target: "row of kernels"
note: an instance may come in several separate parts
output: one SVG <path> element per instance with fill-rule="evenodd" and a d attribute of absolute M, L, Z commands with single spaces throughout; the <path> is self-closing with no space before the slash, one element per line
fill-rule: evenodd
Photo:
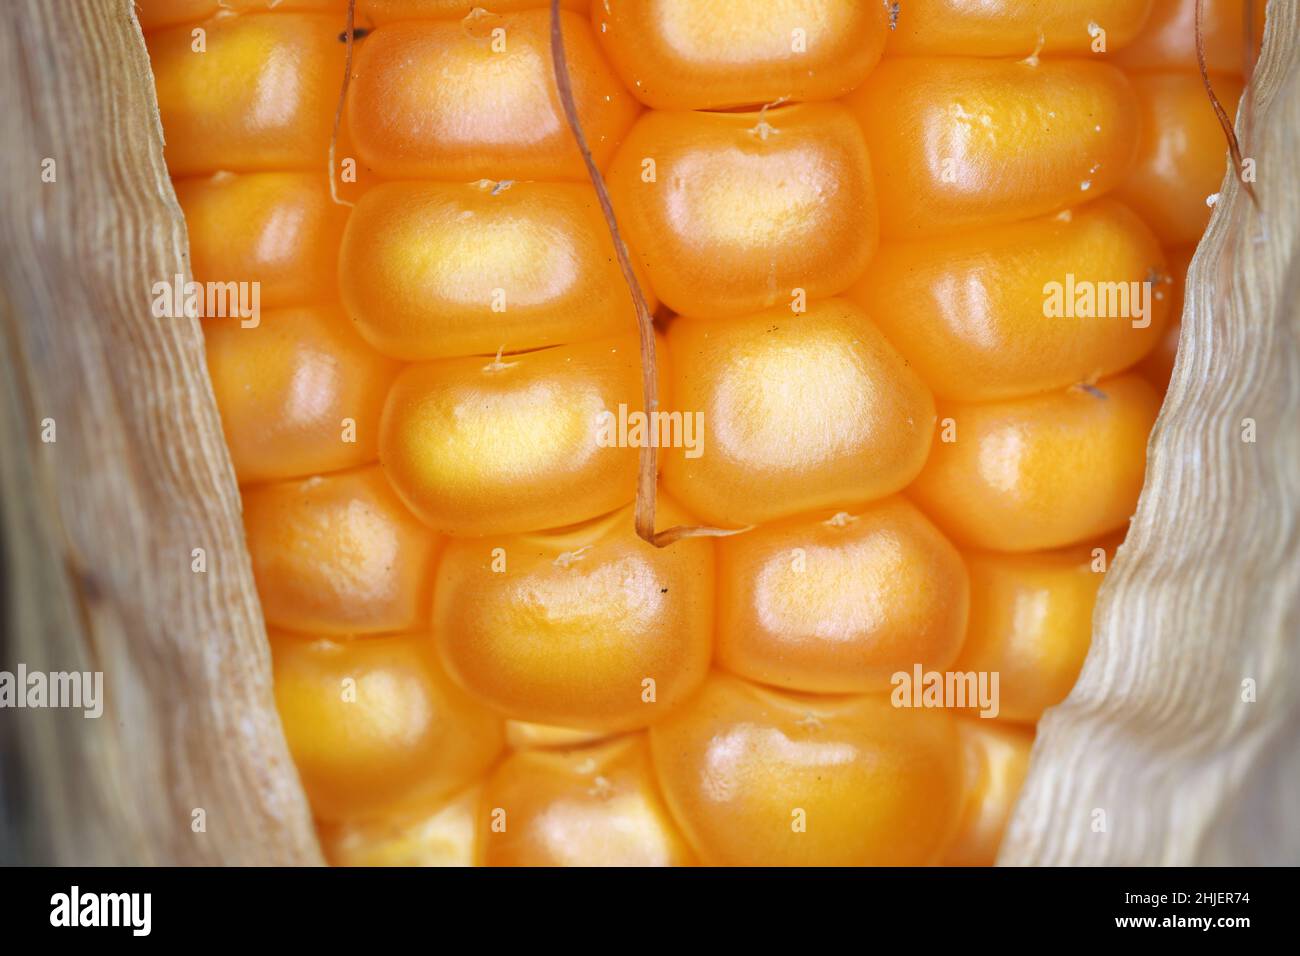
<path fill-rule="evenodd" d="M 380 412 L 401 364 L 370 347 L 337 304 L 337 261 L 348 212 L 331 200 L 324 164 L 344 54 L 338 4 L 287 3 L 279 13 L 219 17 L 152 33 L 149 38 L 173 175 L 189 231 L 196 279 L 255 283 L 267 312 L 246 323 L 205 315 L 208 364 L 237 476 L 245 484 L 243 500 L 250 555 L 272 642 L 275 697 L 294 760 L 319 821 L 418 813 L 483 775 L 497 760 L 505 744 L 504 721 L 448 678 L 428 634 L 430 589 L 440 540 L 405 508 L 378 466 Z"/>
<path fill-rule="evenodd" d="M 1170 381 L 1179 339 L 1184 286 L 1194 247 L 1210 218 L 1210 201 L 1224 177 L 1224 135 L 1208 99 L 1200 73 L 1196 45 L 1197 0 L 1158 0 L 1138 44 L 1117 58 L 1129 72 L 1142 103 L 1143 129 L 1138 162 L 1122 193 L 1149 221 L 1166 247 L 1174 293 L 1170 324 L 1141 369 L 1160 390 Z M 1243 92 L 1242 76 L 1258 51 L 1264 31 L 1265 2 L 1254 2 L 1251 22 L 1247 24 L 1246 0 L 1207 0 L 1201 6 L 1204 55 L 1210 83 L 1231 119 Z"/>

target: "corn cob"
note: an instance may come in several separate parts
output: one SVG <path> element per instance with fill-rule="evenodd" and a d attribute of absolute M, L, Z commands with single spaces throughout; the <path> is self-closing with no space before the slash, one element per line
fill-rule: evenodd
<path fill-rule="evenodd" d="M 341 2 L 141 5 L 197 278 L 259 280 L 269 310 L 255 330 L 208 316 L 209 361 L 245 502 L 249 545 L 272 636 L 280 714 L 332 858 L 340 862 L 871 864 L 992 861 L 1040 713 L 1066 695 L 1087 649 L 1092 596 L 1141 489 L 1145 443 L 1164 383 L 1157 359 L 1178 287 L 1166 275 L 1205 226 L 1203 198 L 1221 172 L 1222 142 L 1176 29 L 1189 4 L 1059 2 L 999 13 L 959 0 L 891 4 L 619 2 L 576 3 L 560 15 L 576 107 L 660 329 L 660 373 L 669 408 L 703 412 L 708 448 L 663 453 L 666 522 L 755 528 L 743 535 L 654 547 L 635 536 L 636 449 L 595 444 L 589 423 L 606 409 L 642 410 L 635 318 L 550 69 L 549 16 L 539 4 L 503 3 L 493 12 L 440 0 L 376 0 L 358 5 L 357 54 L 338 152 L 357 164 L 336 206 L 323 168 L 345 48 Z M 1003 674 L 999 720 L 889 706 L 890 676 L 913 665 Z M 1069 272 L 1082 282 L 1155 282 L 1146 324 L 1091 317 L 1044 318 L 1041 289 Z M 1228 28 L 1212 33 L 1214 69 L 1231 70 Z M 1171 169 L 1168 143 L 1187 143 Z"/>

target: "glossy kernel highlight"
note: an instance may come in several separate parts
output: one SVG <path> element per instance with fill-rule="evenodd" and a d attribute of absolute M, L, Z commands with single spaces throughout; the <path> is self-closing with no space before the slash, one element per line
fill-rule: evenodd
<path fill-rule="evenodd" d="M 877 224 L 870 162 L 860 129 L 839 103 L 811 103 L 745 113 L 647 112 L 634 126 L 610 166 L 607 177 L 616 214 L 658 297 L 676 313 L 697 316 L 734 316 L 793 301 L 799 288 L 807 300 L 837 295 L 859 276 L 876 248 Z"/>
<path fill-rule="evenodd" d="M 1091 642 L 1093 611 L 1097 594 L 1114 553 L 1114 540 L 1097 555 L 1089 545 L 1016 556 L 973 551 L 966 555 L 972 589 L 969 631 L 954 670 L 999 673 L 999 718 L 1010 721 L 1035 723 L 1046 709 L 1065 699 L 1078 677 Z"/>
<path fill-rule="evenodd" d="M 178 25 L 205 19 L 221 12 L 258 13 L 277 11 L 339 13 L 346 9 L 346 0 L 134 0 L 134 5 L 142 30 L 147 33 L 161 27 Z"/>
<path fill-rule="evenodd" d="M 1151 13 L 1138 37 L 1116 55 L 1115 61 L 1130 71 L 1175 71 L 1199 76 L 1195 23 L 1197 0 L 1155 0 Z M 1207 66 L 1210 72 L 1241 76 L 1247 57 L 1245 0 L 1203 0 L 1202 29 Z M 1266 3 L 1255 0 L 1252 32 L 1257 54 L 1264 32 Z"/>
<path fill-rule="evenodd" d="M 420 633 L 337 640 L 271 632 L 275 698 L 288 743 L 317 818 L 327 822 L 355 821 L 419 808 L 466 785 L 486 772 L 503 746 L 500 721 L 447 680 L 438 667 L 429 635 Z"/>
<path fill-rule="evenodd" d="M 370 190 L 353 210 L 339 255 L 341 296 L 362 335 L 381 352 L 407 360 L 520 351 L 629 333 L 636 329 L 636 311 L 616 263 L 614 250 L 593 189 L 585 184 L 484 181 L 464 184 L 388 183 Z"/>
<path fill-rule="evenodd" d="M 961 754 L 954 718 L 942 711 L 893 708 L 887 696 L 817 697 L 763 689 L 719 674 L 685 707 L 649 730 L 656 769 L 668 804 L 702 860 L 709 865 L 823 866 L 916 865 L 934 862 L 957 824 L 961 794 Z"/>
<path fill-rule="evenodd" d="M 887 59 L 847 101 L 864 128 L 877 180 L 882 236 L 907 239 L 1011 222 L 1068 208 L 1103 195 L 1121 183 L 1135 160 L 1139 130 L 1138 104 L 1129 80 L 1110 64 L 1079 59 L 1026 61 L 950 58 Z"/>
<path fill-rule="evenodd" d="M 1099 39 L 1106 50 L 1117 49 L 1133 43 L 1146 22 L 1153 0 L 934 0 L 907 0 L 888 41 L 887 54 L 893 56 L 1028 57 L 1032 55 L 1082 55 L 1097 52 Z"/>
<path fill-rule="evenodd" d="M 587 524 L 553 532 L 450 542 L 440 562 L 435 589 L 434 628 L 446 670 L 477 698 L 520 720 L 610 733 L 644 726 L 670 712 L 703 681 L 711 655 L 714 566 L 712 541 L 692 538 L 657 549 L 635 535 L 632 510 L 625 508 Z M 666 500 L 661 509 L 664 523 L 681 523 L 688 519 Z"/>
<path fill-rule="evenodd" d="M 996 403 L 939 406 L 941 426 L 951 421 L 954 441 L 936 441 L 930 459 L 908 494 L 958 543 L 982 549 L 1015 552 L 1063 547 L 1124 528 L 1135 509 L 1144 478 L 1147 439 L 1159 409 L 1160 398 L 1142 377 L 1129 373 L 1088 386 Z"/>
<path fill-rule="evenodd" d="M 483 864 L 490 866 L 690 866 L 694 857 L 669 815 L 655 782 L 645 736 L 631 736 L 581 749 L 558 751 L 522 751 L 509 756 L 490 778 L 485 789 L 479 825 Z M 504 815 L 505 830 L 492 829 L 493 815 Z"/>
<path fill-rule="evenodd" d="M 324 178 L 320 173 L 276 173 L 223 174 L 179 181 L 174 186 L 186 220 L 193 273 L 196 280 L 258 282 L 261 308 L 297 305 L 333 298 L 337 277 L 338 247 L 347 218 L 346 209 L 331 202 Z"/>
<path fill-rule="evenodd" d="M 846 509 L 901 490 L 918 474 L 926 459 L 934 428 L 934 402 L 930 392 L 858 306 L 842 299 L 814 301 L 802 315 L 780 308 L 736 319 L 677 319 L 668 327 L 672 407 L 702 412 L 705 429 L 703 451 L 693 459 L 677 448 L 662 452 L 663 484 L 682 504 L 706 522 L 725 527 L 747 526 L 803 512 Z"/>
<path fill-rule="evenodd" d="M 483 4 L 477 0 L 358 0 L 358 16 L 380 24 L 397 20 L 424 19 L 463 19 Z M 538 8 L 544 4 L 544 0 L 492 0 L 490 7 L 492 13 L 510 13 Z M 585 13 L 589 5 L 589 0 L 561 0 L 563 8 Z"/>
<path fill-rule="evenodd" d="M 1232 164 L 1222 130 L 1199 75 L 1153 73 L 1135 75 L 1132 82 L 1140 104 L 1142 121 L 1136 164 L 1117 194 L 1141 216 L 1163 242 L 1170 245 L 1196 243 L 1207 227 L 1212 209 L 1207 200 L 1218 191 Z M 1230 118 L 1234 118 L 1243 87 L 1240 78 L 1218 74 L 1211 78 L 1216 92 Z"/>
<path fill-rule="evenodd" d="M 953 236 L 886 244 L 850 294 L 872 317 L 939 397 L 963 401 L 992 401 L 1052 390 L 1114 374 L 1132 366 L 1159 343 L 1170 313 L 1172 284 L 1159 243 L 1137 215 L 1115 200 L 1105 198 L 1062 213 Z M 1049 309 L 1050 289 L 1059 289 L 1061 308 Z M 1079 307 L 1084 292 L 1093 298 Z"/>
<path fill-rule="evenodd" d="M 238 479 L 246 483 L 313 475 L 363 465 L 377 460 L 379 422 L 386 390 L 397 373 L 399 365 L 369 349 L 337 306 L 310 306 L 266 311 L 255 328 L 244 328 L 236 318 L 220 318 L 204 320 L 207 366 L 222 417 L 223 429 Z"/>
<path fill-rule="evenodd" d="M 208 174 L 221 170 L 254 171 L 321 169 L 328 147 L 344 63 L 344 45 L 338 42 L 339 25 L 335 16 L 291 13 L 221 16 L 203 22 L 205 50 L 196 51 L 190 26 L 162 29 L 147 36 L 162 123 L 167 132 L 166 160 L 173 176 Z"/>
<path fill-rule="evenodd" d="M 956 835 L 945 851 L 941 863 L 945 866 L 991 866 L 996 863 L 997 853 L 1027 774 L 1034 735 L 1032 729 L 1006 725 L 999 721 L 976 718 L 964 718 L 957 721 L 963 752 L 964 783 L 963 788 L 963 807 Z"/>
<path fill-rule="evenodd" d="M 793 690 L 833 694 L 889 691 L 891 676 L 918 663 L 928 670 L 944 670 L 958 654 L 966 629 L 969 587 L 962 557 L 917 508 L 897 497 L 848 512 L 802 516 L 719 540 L 717 655 L 720 665 L 747 678 Z"/>
<path fill-rule="evenodd" d="M 431 527 L 454 535 L 480 535 L 552 528 L 584 521 L 629 503 L 635 494 L 638 449 L 601 445 L 601 413 L 643 407 L 637 338 L 630 336 L 507 356 L 450 359 L 410 366 L 399 375 L 388 395 L 380 426 L 380 462 L 401 499 Z"/>
<path fill-rule="evenodd" d="M 421 801 L 418 806 L 375 818 L 318 823 L 318 831 L 326 861 L 335 866 L 391 867 L 402 866 L 444 867 L 468 867 L 476 865 L 477 817 L 482 791 L 482 783 L 474 783 L 451 797 Z"/>
<path fill-rule="evenodd" d="M 306 633 L 336 635 L 406 630 L 423 626 L 429 612 L 428 584 L 432 575 L 437 539 L 398 502 L 382 472 L 374 466 L 340 474 L 252 487 L 244 491 L 244 515 L 247 540 L 262 606 L 270 625 Z"/>
<path fill-rule="evenodd" d="M 866 77 L 880 57 L 888 30 L 888 15 L 884 4 L 842 0 L 788 0 L 779 4 L 767 0 L 601 0 L 591 6 L 595 34 L 626 85 L 644 104 L 657 109 L 699 110 L 763 105 L 781 100 L 798 101 L 832 99 L 845 95 Z"/>
<path fill-rule="evenodd" d="M 497 16 L 478 8 L 462 20 L 410 20 L 381 25 L 359 45 L 348 113 L 351 134 L 362 162 L 386 178 L 425 178 L 454 181 L 549 180 L 585 181 L 588 176 L 563 114 L 551 62 L 548 10 L 534 10 Z M 575 99 L 589 146 L 600 165 L 605 162 L 639 111 L 639 106 L 614 77 L 582 16 L 565 10 L 561 16 Z"/>

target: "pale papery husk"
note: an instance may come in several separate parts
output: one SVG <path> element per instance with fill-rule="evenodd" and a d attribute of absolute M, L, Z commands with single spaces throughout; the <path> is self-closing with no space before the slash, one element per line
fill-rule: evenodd
<path fill-rule="evenodd" d="M 316 864 L 322 860 L 309 809 L 273 705 L 268 641 L 243 536 L 239 493 L 216 411 L 198 320 L 152 317 L 151 284 L 189 273 L 186 230 L 163 159 L 163 140 L 148 58 L 129 0 L 13 0 L 0 47 L 0 84 L 5 89 L 0 233 L 0 530 L 3 534 L 0 669 L 104 671 L 105 714 L 95 721 L 69 710 L 7 710 L 0 720 L 0 853 L 2 862 L 73 864 Z M 1131 531 L 1100 592 L 1092 650 L 1073 694 L 1041 722 L 1029 776 L 999 859 L 1010 864 L 1300 863 L 1300 695 L 1300 568 L 1296 503 L 1300 498 L 1300 252 L 1295 245 L 1300 222 L 1300 31 L 1296 0 L 1272 0 L 1265 46 L 1239 122 L 1245 154 L 1258 162 L 1258 211 L 1230 175 L 1189 274 L 1182 341 L 1172 387 L 1150 442 L 1148 478 Z M 57 160 L 57 183 L 41 183 L 41 161 Z M 1256 421 L 1256 443 L 1240 441 L 1243 418 Z M 191 570 L 194 548 L 205 549 L 207 571 Z M 56 422 L 57 442 L 40 441 L 46 418 Z M 1257 700 L 1241 701 L 1247 678 L 1255 681 Z"/>
<path fill-rule="evenodd" d="M 0 710 L 0 861 L 47 864 L 304 864 L 322 861 L 311 816 L 273 704 L 269 647 L 244 539 L 239 492 L 217 414 L 198 320 L 153 317 L 152 284 L 189 273 L 187 233 L 163 157 L 163 141 L 149 60 L 130 0 L 10 0 L 1 37 L 0 188 L 5 213 L 0 218 L 0 517 L 3 533 L 3 629 L 0 633 L 0 670 L 103 671 L 104 711 L 97 720 L 62 709 Z M 56 183 L 40 180 L 45 157 L 56 159 Z M 44 419 L 54 419 L 56 442 L 40 440 Z M 195 548 L 204 549 L 206 572 L 192 571 Z"/>
<path fill-rule="evenodd" d="M 1149 443 L 1146 483 L 1128 534 L 1098 595 L 1091 649 L 1073 693 L 1040 721 L 1027 781 L 1002 845 L 998 862 L 1007 865 L 1300 865 L 1300 461 L 1300 17 L 1296 0 L 1270 1 L 1263 50 L 1240 110 L 1236 128 L 1244 157 L 1256 160 L 1256 208 L 1229 167 L 1212 218 L 1189 269 L 1180 344 L 1172 382 Z"/>

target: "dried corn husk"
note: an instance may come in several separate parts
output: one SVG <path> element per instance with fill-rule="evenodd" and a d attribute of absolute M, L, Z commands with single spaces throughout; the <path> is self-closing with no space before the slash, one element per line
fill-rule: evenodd
<path fill-rule="evenodd" d="M 221 435 L 196 321 L 150 316 L 150 283 L 189 271 L 185 230 L 168 178 L 147 56 L 128 0 L 86 0 L 76 5 L 14 0 L 10 29 L 0 39 L 0 82 L 6 91 L 0 244 L 0 509 L 5 583 L 0 668 L 105 671 L 105 717 L 53 710 L 0 713 L 0 858 L 6 862 L 240 864 L 320 862 L 310 816 L 272 704 L 267 643 L 240 526 L 238 489 Z M 1300 191 L 1291 171 L 1300 152 L 1300 23 L 1296 0 L 1273 0 L 1264 54 L 1242 111 L 1243 149 L 1258 163 L 1259 212 L 1230 177 L 1190 273 L 1182 349 L 1166 406 L 1151 440 L 1149 476 L 1132 531 L 1101 592 L 1093 650 L 1075 692 L 1040 727 L 1031 774 L 1001 854 L 1004 864 L 1300 862 L 1300 743 L 1295 735 L 1300 677 L 1296 501 L 1300 500 L 1300 351 L 1298 347 Z M 41 183 L 41 161 L 56 159 L 58 182 Z M 1256 420 L 1257 442 L 1240 442 L 1244 418 Z M 39 440 L 45 418 L 56 420 L 57 442 Z M 205 550 L 207 572 L 190 570 L 197 547 Z M 1256 681 L 1256 702 L 1240 700 L 1246 678 Z M 1105 830 L 1094 832 L 1095 810 L 1105 811 Z"/>
<path fill-rule="evenodd" d="M 1072 694 L 1041 721 L 1027 782 L 999 857 L 1002 864 L 1300 864 L 1300 498 L 1300 113 L 1300 14 L 1296 0 L 1270 2 L 1264 48 L 1237 122 L 1243 153 L 1256 161 L 1258 209 L 1229 169 L 1211 223 L 1190 267 L 1180 347 L 1173 381 L 1148 447 L 1148 476 L 1131 529 L 1099 595 L 1091 652 Z"/>
<path fill-rule="evenodd" d="M 94 864 L 307 863 L 321 859 L 311 820 L 272 702 L 268 646 L 243 538 L 238 490 L 217 417 L 197 320 L 152 317 L 151 284 L 189 270 L 186 230 L 168 177 L 149 63 L 129 0 L 90 0 L 74 4 L 24 0 L 10 4 L 0 47 L 3 218 L 0 225 L 0 512 L 3 522 L 4 606 L 0 670 L 104 672 L 104 716 L 86 720 L 78 710 L 0 710 L 4 780 L 0 856 L 6 861 Z M 42 182 L 42 162 L 53 158 L 55 182 Z M 41 442 L 45 419 L 54 420 L 54 443 Z M 195 548 L 202 548 L 207 571 L 192 571 Z"/>

